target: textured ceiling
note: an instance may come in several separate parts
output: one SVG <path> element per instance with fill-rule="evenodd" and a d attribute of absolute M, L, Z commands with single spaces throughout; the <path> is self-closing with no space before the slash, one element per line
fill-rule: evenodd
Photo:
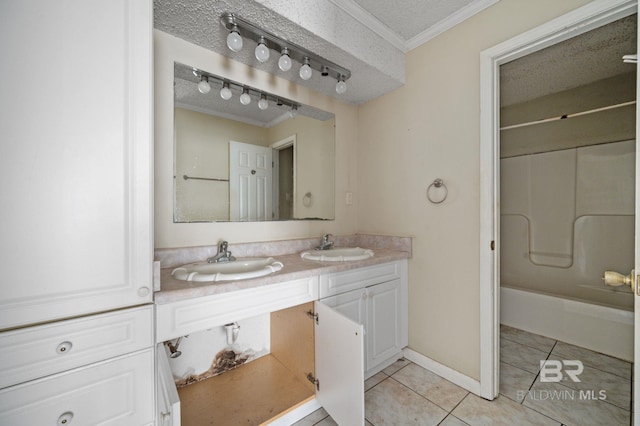
<path fill-rule="evenodd" d="M 635 71 L 637 66 L 622 62 L 623 55 L 636 53 L 637 39 L 637 15 L 632 15 L 557 44 L 501 66 L 501 106 L 507 106 L 531 100 L 543 96 L 577 87 L 610 77 Z"/>
<path fill-rule="evenodd" d="M 442 25 L 451 16 L 456 16 L 455 23 L 492 4 L 498 0 L 357 0 L 271 0 L 154 0 L 154 25 L 157 29 L 241 62 L 358 106 L 404 85 L 405 52 L 413 45 L 407 43 L 421 32 L 438 26 L 440 32 L 446 27 Z M 219 16 L 224 12 L 232 12 L 285 40 L 295 43 L 351 71 L 347 93 L 338 96 L 335 91 L 335 80 L 321 77 L 317 73 L 308 81 L 301 80 L 296 71 L 300 64 L 285 74 L 277 68 L 277 60 L 273 59 L 264 64 L 257 61 L 252 53 L 256 42 L 246 41 L 242 52 L 234 53 L 226 48 L 227 31 L 219 22 Z"/>

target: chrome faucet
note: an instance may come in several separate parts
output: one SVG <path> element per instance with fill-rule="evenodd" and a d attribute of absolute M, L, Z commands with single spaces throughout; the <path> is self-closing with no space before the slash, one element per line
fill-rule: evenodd
<path fill-rule="evenodd" d="M 332 248 L 333 248 L 334 242 L 329 240 L 332 236 L 332 234 L 324 234 L 322 238 L 320 245 L 321 246 L 316 247 L 316 250 L 328 250 Z"/>
<path fill-rule="evenodd" d="M 231 251 L 228 251 L 228 241 L 221 241 L 218 247 L 218 251 L 216 255 L 207 259 L 207 263 L 220 263 L 234 261 L 236 260 Z"/>

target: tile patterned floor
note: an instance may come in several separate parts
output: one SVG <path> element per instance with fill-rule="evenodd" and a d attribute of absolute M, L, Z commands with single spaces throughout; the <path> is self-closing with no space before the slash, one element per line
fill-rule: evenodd
<path fill-rule="evenodd" d="M 367 426 L 401 425 L 439 425 L 443 426 L 474 425 L 629 425 L 631 421 L 631 375 L 632 367 L 630 363 L 562 342 L 501 325 L 501 357 L 500 396 L 493 401 L 484 400 L 419 366 L 403 359 L 367 380 L 365 384 L 365 414 Z M 560 383 L 542 382 L 540 378 L 540 360 L 581 360 L 585 368 L 579 376 L 580 382 L 575 382 L 566 375 Z M 327 426 L 336 424 L 323 408 L 295 423 L 295 426 Z"/>

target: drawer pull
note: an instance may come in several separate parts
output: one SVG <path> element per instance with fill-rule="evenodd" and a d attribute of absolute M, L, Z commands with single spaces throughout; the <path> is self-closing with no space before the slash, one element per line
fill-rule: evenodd
<path fill-rule="evenodd" d="M 56 351 L 59 354 L 64 354 L 68 353 L 71 349 L 72 347 L 72 343 L 68 341 L 66 341 L 61 343 L 57 346 Z"/>
<path fill-rule="evenodd" d="M 57 423 L 58 426 L 64 426 L 69 425 L 71 421 L 73 418 L 73 412 L 65 412 L 58 418 Z"/>

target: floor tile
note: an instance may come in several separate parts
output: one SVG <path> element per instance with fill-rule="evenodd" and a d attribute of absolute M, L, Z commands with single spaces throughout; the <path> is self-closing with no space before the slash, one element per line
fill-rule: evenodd
<path fill-rule="evenodd" d="M 549 353 L 538 350 L 526 345 L 516 343 L 506 339 L 500 339 L 500 355 L 501 361 L 532 373 L 537 373 L 540 368 L 540 360 L 546 360 Z"/>
<path fill-rule="evenodd" d="M 529 372 L 502 362 L 500 366 L 500 394 L 519 403 L 523 400 L 526 393 L 533 384 L 536 378 L 536 374 Z"/>
<path fill-rule="evenodd" d="M 390 376 L 399 370 L 407 365 L 409 365 L 411 362 L 403 358 L 398 360 L 394 363 L 383 370 L 384 373 Z"/>
<path fill-rule="evenodd" d="M 428 399 L 447 411 L 451 411 L 466 395 L 468 391 L 415 364 L 412 363 L 391 376 L 391 377 L 406 386 Z"/>
<path fill-rule="evenodd" d="M 320 408 L 300 420 L 291 426 L 311 426 L 315 425 L 319 422 L 328 417 L 328 414 L 324 408 Z"/>
<path fill-rule="evenodd" d="M 501 339 L 507 339 L 517 343 L 523 344 L 548 353 L 551 351 L 556 342 L 556 340 L 504 325 L 500 325 L 500 333 Z"/>
<path fill-rule="evenodd" d="M 379 372 L 365 381 L 365 392 L 384 380 L 390 377 L 382 372 Z"/>
<path fill-rule="evenodd" d="M 466 423 L 451 414 L 446 417 L 444 421 L 439 424 L 438 426 L 468 426 L 467 423 Z"/>
<path fill-rule="evenodd" d="M 611 425 L 630 425 L 630 412 L 603 401 L 588 399 L 581 395 L 579 391 L 571 389 L 558 383 L 544 383 L 536 382 L 524 400 L 523 405 L 534 409 L 539 412 L 568 425 L 592 426 Z"/>
<path fill-rule="evenodd" d="M 557 356 L 563 359 L 574 360 L 580 360 L 586 365 L 623 377 L 631 380 L 632 364 L 622 360 L 563 342 L 558 342 L 552 353 Z"/>
<path fill-rule="evenodd" d="M 329 416 L 317 423 L 316 424 L 315 426 L 340 426 Z"/>
<path fill-rule="evenodd" d="M 365 418 L 375 425 L 437 425 L 447 416 L 447 412 L 433 403 L 412 391 L 395 380 L 391 379 L 382 382 L 370 390 L 365 395 Z"/>
<path fill-rule="evenodd" d="M 492 401 L 485 400 L 473 394 L 469 394 L 451 413 L 462 421 L 474 426 L 488 425 L 492 426 L 535 425 L 554 425 L 558 426 L 561 424 L 533 410 L 515 402 L 505 397 L 500 396 Z"/>

